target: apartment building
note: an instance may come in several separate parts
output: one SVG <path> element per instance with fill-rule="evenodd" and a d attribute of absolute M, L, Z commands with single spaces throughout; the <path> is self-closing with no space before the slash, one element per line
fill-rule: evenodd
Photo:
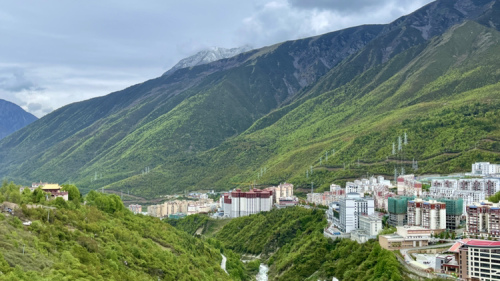
<path fill-rule="evenodd" d="M 328 206 L 330 203 L 338 201 L 340 197 L 341 197 L 345 196 L 346 190 L 342 188 L 338 185 L 332 184 L 330 187 L 330 191 L 325 192 L 321 193 L 309 193 L 305 196 L 307 196 L 306 200 L 308 203 L 312 203 L 317 205 L 321 205 Z"/>
<path fill-rule="evenodd" d="M 368 179 L 364 178 L 357 180 L 353 182 L 348 182 L 347 181 L 345 191 L 346 189 L 346 193 L 361 193 L 359 194 L 368 193 L 373 193 L 377 188 L 385 186 L 390 187 L 392 186 L 389 180 L 385 180 L 383 176 L 379 176 L 377 177 L 371 177 Z"/>
<path fill-rule="evenodd" d="M 167 201 L 161 204 L 154 205 L 148 206 L 147 211 L 148 215 L 161 218 L 167 217 L 172 214 L 183 213 L 188 213 L 188 205 L 194 201 L 180 200 L 175 200 L 173 201 Z M 201 203 L 213 203 L 213 199 L 208 199 L 202 202 L 198 201 Z"/>
<path fill-rule="evenodd" d="M 342 186 L 333 183 L 330 185 L 330 192 L 333 192 L 337 190 L 345 190 L 340 187 Z"/>
<path fill-rule="evenodd" d="M 389 190 L 389 186 L 380 186 L 375 188 L 373 194 L 375 204 L 375 208 L 378 209 L 385 211 L 388 211 L 388 201 L 390 197 L 392 197 L 396 196 L 396 194 Z"/>
<path fill-rule="evenodd" d="M 138 204 L 130 204 L 127 208 L 135 214 L 142 213 L 142 206 Z"/>
<path fill-rule="evenodd" d="M 247 192 L 242 192 L 241 189 L 237 189 L 231 192 L 223 194 L 221 198 L 223 202 L 223 208 L 224 216 L 233 218 L 245 216 L 258 213 L 264 211 L 270 211 L 272 207 L 274 200 L 274 194 L 273 190 L 264 190 L 254 189 Z"/>
<path fill-rule="evenodd" d="M 408 201 L 416 199 L 414 196 L 399 196 L 395 197 L 388 197 L 388 208 L 389 218 L 388 223 L 393 226 L 402 226 L 407 225 L 407 217 L 408 205 Z"/>
<path fill-rule="evenodd" d="M 424 196 L 427 196 L 435 198 L 462 199 L 463 206 L 462 208 L 464 216 L 467 205 L 482 201 L 499 191 L 500 191 L 500 179 L 496 178 L 476 178 L 474 179 L 435 179 L 431 181 L 431 186 L 429 192 L 424 193 Z"/>
<path fill-rule="evenodd" d="M 399 176 L 396 182 L 397 184 L 397 193 L 398 195 L 409 196 L 421 196 L 422 194 L 422 183 L 416 180 L 415 176 L 412 174 L 408 175 Z"/>
<path fill-rule="evenodd" d="M 282 198 L 289 198 L 293 197 L 293 184 L 284 182 L 286 183 L 281 183 L 277 186 L 275 186 L 268 188 L 268 189 L 273 191 L 274 197 L 274 203 L 278 203 L 279 205 L 279 199 Z"/>
<path fill-rule="evenodd" d="M 491 236 L 494 237 L 500 237 L 500 204 L 487 201 L 482 201 L 480 202 L 476 202 L 472 204 L 467 206 L 466 211 L 466 234 L 471 235 L 485 237 Z"/>
<path fill-rule="evenodd" d="M 407 210 L 407 222 L 408 226 L 420 226 L 426 229 L 437 230 L 446 230 L 446 205 L 445 203 L 432 200 L 425 201 L 419 198 L 412 200 L 408 201 Z"/>
<path fill-rule="evenodd" d="M 362 215 L 374 215 L 374 202 L 373 198 L 364 198 L 358 193 L 347 193 L 345 197 L 339 200 L 339 218 L 334 217 L 333 222 L 342 232 L 347 233 L 351 232 L 353 230 L 358 229 L 360 224 L 359 220 Z"/>
<path fill-rule="evenodd" d="M 489 162 L 477 162 L 473 164 L 472 165 L 472 170 L 471 174 L 474 175 L 486 176 L 500 174 L 500 165 L 498 164 L 492 164 Z"/>

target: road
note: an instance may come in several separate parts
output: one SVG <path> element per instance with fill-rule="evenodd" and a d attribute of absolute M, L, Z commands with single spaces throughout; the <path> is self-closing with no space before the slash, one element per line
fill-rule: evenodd
<path fill-rule="evenodd" d="M 405 262 L 410 263 L 408 262 L 413 261 L 413 259 L 409 256 L 407 252 L 411 250 L 411 251 L 416 250 L 428 249 L 439 248 L 451 247 L 455 242 L 452 243 L 440 244 L 439 244 L 427 246 L 422 247 L 414 248 L 401 249 L 400 251 L 403 256 L 405 260 Z"/>

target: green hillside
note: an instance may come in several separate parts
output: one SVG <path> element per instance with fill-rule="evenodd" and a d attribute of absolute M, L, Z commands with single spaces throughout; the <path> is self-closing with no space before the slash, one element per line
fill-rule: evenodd
<path fill-rule="evenodd" d="M 371 174 L 392 175 L 396 165 L 399 170 L 404 153 L 406 171 L 412 172 L 411 163 L 414 158 L 420 164 L 417 173 L 446 173 L 470 170 L 470 164 L 475 161 L 499 161 L 499 83 L 499 32 L 473 22 L 468 22 L 450 30 L 442 36 L 403 52 L 391 60 L 359 75 L 343 86 L 306 100 L 299 100 L 266 116 L 244 133 L 223 143 L 218 147 L 198 155 L 176 159 L 161 166 L 148 178 L 159 185 L 161 181 L 175 187 L 235 187 L 232 183 L 256 180 L 256 175 L 263 166 L 268 171 L 258 183 L 275 184 L 287 180 L 292 181 L 299 186 L 306 186 L 312 181 L 326 188 L 331 182 Z M 112 189 L 140 187 L 144 177 L 135 177 L 111 185 Z M 392 145 L 405 131 L 408 136 L 408 143 L 400 154 L 392 155 Z M 312 178 L 306 179 L 305 172 L 311 165 L 315 167 Z M 164 185 L 150 194 L 160 193 Z M 330 156 L 326 162 L 324 158 L 328 150 Z M 323 87 L 320 81 L 316 87 Z M 324 157 L 320 165 L 319 157 Z M 335 152 L 332 158 L 332 148 Z"/>
<path fill-rule="evenodd" d="M 25 184 L 34 179 L 63 182 L 77 182 L 85 189 L 100 187 L 126 178 L 140 176 L 146 167 L 155 172 L 155 168 L 168 161 L 173 162 L 187 158 L 217 146 L 222 142 L 243 132 L 262 116 L 292 99 L 296 93 L 319 78 L 348 55 L 347 51 L 360 49 L 380 32 L 381 26 L 363 26 L 326 34 L 320 37 L 288 42 L 241 54 L 236 57 L 188 69 L 182 69 L 175 72 L 106 96 L 66 106 L 41 119 L 38 123 L 0 142 L 0 175 L 22 180 Z M 327 48 L 327 44 L 338 47 L 334 49 Z M 329 60 L 329 66 L 319 62 Z M 317 50 L 313 54 L 306 47 Z"/>
<path fill-rule="evenodd" d="M 239 280 L 238 275 L 229 275 L 220 268 L 222 257 L 219 250 L 207 243 L 193 237 L 166 224 L 155 218 L 139 215 L 134 215 L 124 207 L 117 195 L 106 196 L 92 191 L 85 198 L 85 206 L 75 186 L 66 186 L 70 192 L 70 201 L 56 200 L 45 202 L 45 198 L 41 192 L 19 194 L 19 186 L 4 182 L 0 189 L 0 204 L 5 200 L 21 204 L 21 209 L 15 209 L 13 215 L 4 212 L 0 214 L 0 280 L 162 280 Z M 32 225 L 24 226 L 21 221 L 31 221 Z M 237 263 L 233 262 L 234 266 L 243 267 L 241 262 Z M 37 204 L 35 208 L 28 207 Z"/>

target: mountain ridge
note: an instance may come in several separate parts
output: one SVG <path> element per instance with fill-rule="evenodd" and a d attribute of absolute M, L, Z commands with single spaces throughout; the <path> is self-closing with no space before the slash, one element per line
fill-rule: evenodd
<path fill-rule="evenodd" d="M 0 100 L 0 140 L 16 131 L 21 129 L 30 124 L 38 119 L 37 117 L 21 108 L 21 107 L 11 102 L 1 99 Z"/>
<path fill-rule="evenodd" d="M 104 97 L 64 107 L 38 121 L 34 130 L 17 132 L 0 143 L 0 175 L 27 180 L 44 176 L 53 181 L 75 181 L 86 189 L 106 187 L 151 197 L 166 193 L 205 186 L 215 190 L 236 187 L 231 183 L 255 180 L 255 172 L 266 166 L 269 173 L 259 180 L 268 185 L 291 179 L 299 186 L 307 184 L 301 171 L 313 166 L 318 170 L 314 181 L 322 185 L 369 172 L 391 175 L 392 162 L 358 169 L 335 170 L 359 158 L 378 163 L 388 155 L 389 144 L 380 137 L 394 137 L 405 122 L 417 131 L 420 118 L 433 125 L 440 119 L 459 118 L 481 137 L 486 135 L 488 125 L 494 140 L 497 130 L 494 124 L 483 125 L 480 117 L 469 118 L 454 111 L 442 116 L 436 109 L 443 99 L 453 97 L 474 102 L 464 111 L 495 112 L 488 104 L 497 92 L 485 93 L 485 88 L 496 89 L 495 64 L 476 54 L 480 51 L 496 57 L 497 32 L 489 22 L 498 11 L 496 1 L 440 1 L 428 4 L 415 12 L 386 25 L 369 25 L 354 27 L 309 38 L 284 42 L 206 64 L 182 69 L 111 94 Z M 466 146 L 479 138 L 468 136 L 466 140 L 444 141 L 446 147 L 441 148 L 431 145 L 416 132 L 415 141 L 428 147 L 414 146 L 414 155 L 428 155 L 453 150 L 461 153 L 452 166 L 462 170 L 466 159 L 492 158 L 494 154 L 472 155 Z M 447 123 L 435 131 L 457 138 L 466 136 L 465 132 L 453 133 Z M 318 157 L 333 149 L 338 157 L 331 158 L 321 165 Z M 437 161 L 422 162 L 422 171 L 438 168 Z M 425 26 L 431 24 L 427 34 L 439 34 L 426 40 L 423 31 L 411 26 Z M 461 108 L 457 102 L 448 102 L 442 109 Z M 467 42 L 455 39 L 452 44 L 444 44 L 446 38 L 454 38 L 465 37 Z M 145 176 L 140 172 L 147 166 L 152 172 Z M 438 16 L 443 19 L 440 27 L 432 18 Z M 488 145 L 495 151 L 497 145 L 493 143 Z M 383 129 L 376 133 L 373 128 Z M 366 149 L 360 145 L 364 140 Z"/>

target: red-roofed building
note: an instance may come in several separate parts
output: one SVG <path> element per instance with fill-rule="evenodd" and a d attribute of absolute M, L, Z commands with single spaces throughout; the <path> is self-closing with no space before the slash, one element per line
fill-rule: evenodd
<path fill-rule="evenodd" d="M 414 176 L 415 175 L 411 174 L 409 175 L 399 176 L 397 179 L 397 195 L 414 196 L 421 196 L 422 194 L 422 183 L 417 181 Z"/>
<path fill-rule="evenodd" d="M 500 241 L 495 241 L 472 239 L 464 239 L 455 243 L 448 251 L 454 253 L 455 258 L 453 263 L 445 264 L 443 266 L 445 273 L 455 273 L 461 280 L 500 280 Z"/>
<path fill-rule="evenodd" d="M 258 213 L 262 211 L 270 211 L 273 203 L 272 191 L 268 190 L 264 190 L 254 189 L 247 192 L 242 192 L 241 189 L 237 189 L 229 193 L 224 193 L 221 197 L 221 202 L 223 202 L 223 208 L 224 216 L 234 218 Z"/>

